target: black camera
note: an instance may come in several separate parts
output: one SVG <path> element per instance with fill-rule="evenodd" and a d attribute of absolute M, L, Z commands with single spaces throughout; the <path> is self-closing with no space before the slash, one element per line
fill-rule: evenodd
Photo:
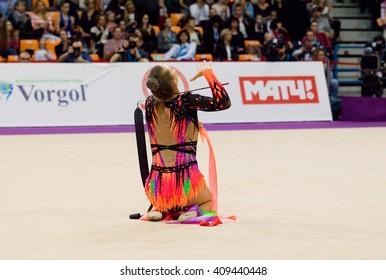
<path fill-rule="evenodd" d="M 385 41 L 382 35 L 377 35 L 373 40 L 373 41 L 366 46 L 364 53 L 361 57 L 360 61 L 361 73 L 361 78 L 360 78 L 363 82 L 361 89 L 361 96 L 370 96 L 381 97 L 383 94 L 383 88 L 386 87 L 386 78 L 383 57 L 384 57 Z"/>
<path fill-rule="evenodd" d="M 129 41 L 128 47 L 129 49 L 133 49 L 137 47 L 137 46 L 136 42 L 132 41 Z"/>
<path fill-rule="evenodd" d="M 282 39 L 274 38 L 270 40 L 267 45 L 266 54 L 267 61 L 275 61 L 279 60 L 279 50 L 280 50 L 285 46 L 285 42 Z"/>
<path fill-rule="evenodd" d="M 79 47 L 73 47 L 74 51 L 73 54 L 74 58 L 76 58 L 80 57 L 81 53 L 81 48 Z"/>

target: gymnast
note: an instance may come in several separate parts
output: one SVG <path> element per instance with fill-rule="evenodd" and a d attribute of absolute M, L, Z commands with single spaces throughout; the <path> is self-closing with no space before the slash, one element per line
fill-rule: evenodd
<path fill-rule="evenodd" d="M 153 94 L 146 99 L 146 120 L 152 152 L 152 164 L 150 172 L 145 184 L 145 192 L 153 207 L 146 215 L 148 220 L 157 221 L 162 219 L 164 213 L 185 210 L 178 218 L 178 222 L 184 222 L 197 216 L 199 211 L 209 212 L 217 209 L 217 200 L 207 185 L 203 176 L 198 167 L 196 156 L 196 151 L 198 136 L 202 126 L 197 117 L 197 110 L 206 111 L 216 111 L 228 109 L 231 105 L 230 99 L 223 85 L 219 82 L 212 69 L 211 64 L 204 61 L 198 65 L 198 71 L 191 81 L 203 76 L 209 84 L 213 97 L 209 97 L 189 92 L 180 93 L 178 87 L 178 77 L 176 71 L 167 64 L 161 64 L 153 67 L 148 76 L 146 84 Z M 191 206 L 199 206 L 193 209 Z"/>

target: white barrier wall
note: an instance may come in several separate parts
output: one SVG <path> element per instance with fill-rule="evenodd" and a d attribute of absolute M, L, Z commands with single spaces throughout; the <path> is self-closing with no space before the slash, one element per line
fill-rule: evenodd
<path fill-rule="evenodd" d="M 145 99 L 150 93 L 145 86 L 146 76 L 155 63 L 117 63 L 113 64 L 101 63 L 86 64 L 35 63 L 31 64 L 0 64 L 0 127 L 66 126 L 113 125 L 125 125 L 134 123 L 133 114 L 137 101 Z M 229 62 L 214 62 L 212 66 L 219 80 L 224 83 L 230 83 L 226 87 L 232 102 L 232 107 L 227 111 L 212 113 L 204 112 L 200 113 L 201 120 L 206 123 L 271 122 L 304 121 L 328 121 L 332 120 L 327 89 L 322 63 L 316 62 L 257 63 L 243 62 L 233 63 Z M 170 63 L 176 69 L 180 78 L 179 87 L 181 91 L 208 86 L 204 78 L 192 82 L 188 80 L 196 74 L 197 62 Z M 203 90 L 196 93 L 211 95 L 210 90 Z"/>

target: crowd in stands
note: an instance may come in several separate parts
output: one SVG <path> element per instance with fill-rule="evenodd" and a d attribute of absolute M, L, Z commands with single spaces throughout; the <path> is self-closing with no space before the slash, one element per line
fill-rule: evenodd
<path fill-rule="evenodd" d="M 46 0 L 0 0 L 0 60 L 11 61 L 27 50 L 34 61 L 82 62 L 95 61 L 105 61 L 144 62 L 152 60 L 194 60 L 198 58 L 205 58 L 221 61 L 229 60 L 280 61 L 312 60 L 314 50 L 324 49 L 327 55 L 331 54 L 334 45 L 339 39 L 339 22 L 331 16 L 332 5 L 326 0 L 205 0 Z"/>

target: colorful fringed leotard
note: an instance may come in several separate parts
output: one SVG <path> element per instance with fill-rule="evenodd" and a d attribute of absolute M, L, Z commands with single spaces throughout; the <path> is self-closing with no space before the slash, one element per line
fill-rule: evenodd
<path fill-rule="evenodd" d="M 199 123 L 197 115 L 197 110 L 208 111 L 213 111 L 224 110 L 230 107 L 231 103 L 228 95 L 225 89 L 219 82 L 211 69 L 206 69 L 202 72 L 212 91 L 213 97 L 209 97 L 189 92 L 180 95 L 169 101 L 164 101 L 165 112 L 161 113 L 157 111 L 157 99 L 153 96 L 149 96 L 146 101 L 146 119 L 152 151 L 152 163 L 151 170 L 146 182 L 145 189 L 148 199 L 157 210 L 165 212 L 187 206 L 188 202 L 196 198 L 201 188 L 207 186 L 203 176 L 200 171 L 196 159 L 196 150 L 199 128 Z"/>

